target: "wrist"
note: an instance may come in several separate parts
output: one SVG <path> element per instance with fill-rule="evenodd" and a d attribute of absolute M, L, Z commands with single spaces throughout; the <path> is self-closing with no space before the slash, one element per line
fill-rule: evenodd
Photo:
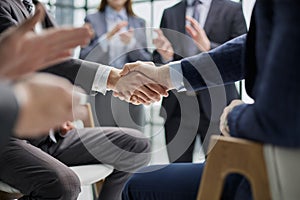
<path fill-rule="evenodd" d="M 165 87 L 169 90 L 173 89 L 174 87 L 171 80 L 170 75 L 170 67 L 168 65 L 164 65 L 160 67 L 159 67 L 157 71 L 158 71 L 159 82 Z"/>
<path fill-rule="evenodd" d="M 112 90 L 114 90 L 117 83 L 121 77 L 120 73 L 121 71 L 121 70 L 115 68 L 111 69 L 111 70 L 108 77 L 107 84 L 107 89 Z"/>

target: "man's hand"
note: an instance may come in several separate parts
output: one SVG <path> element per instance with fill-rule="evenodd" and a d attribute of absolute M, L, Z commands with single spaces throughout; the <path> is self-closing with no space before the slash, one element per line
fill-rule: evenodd
<path fill-rule="evenodd" d="M 168 39 L 164 36 L 163 32 L 159 29 L 155 29 L 157 30 L 153 30 L 157 33 L 157 38 L 153 39 L 153 43 L 155 46 L 158 53 L 162 56 L 165 61 L 169 61 L 173 60 L 174 52 L 173 48 L 171 44 Z"/>
<path fill-rule="evenodd" d="M 234 100 L 230 103 L 231 104 L 226 107 L 225 108 L 220 118 L 220 130 L 224 136 L 230 136 L 230 132 L 227 122 L 228 122 L 227 118 L 229 113 L 231 112 L 233 108 L 239 105 L 244 104 L 244 102 L 240 100 Z"/>
<path fill-rule="evenodd" d="M 107 84 L 108 88 L 114 91 L 114 96 L 118 97 L 123 100 L 130 102 L 134 104 L 144 104 L 148 105 L 149 104 L 160 100 L 161 95 L 167 96 L 166 88 L 158 84 L 143 74 L 136 72 L 131 72 L 127 71 L 126 76 L 121 77 L 120 70 L 116 69 L 112 69 L 112 70 L 109 76 Z"/>
<path fill-rule="evenodd" d="M 128 23 L 127 21 L 124 21 L 120 22 L 117 24 L 116 25 L 110 32 L 107 32 L 106 36 L 108 40 L 109 40 L 124 27 L 125 27 L 129 24 Z"/>
<path fill-rule="evenodd" d="M 42 133 L 47 133 L 51 128 L 60 126 L 64 121 L 73 120 L 73 112 L 80 113 L 83 107 L 79 105 L 80 101 L 80 97 L 76 95 L 72 96 L 73 90 L 73 85 L 65 79 L 49 74 L 36 74 L 26 77 L 25 79 L 21 80 L 14 85 L 15 92 L 20 108 L 18 117 L 14 132 L 17 137 L 32 137 L 40 135 Z"/>
<path fill-rule="evenodd" d="M 90 40 L 93 34 L 90 27 L 86 26 L 79 28 L 56 28 L 48 29 L 39 34 L 35 34 L 33 30 L 37 22 L 41 21 L 44 17 L 44 8 L 39 4 L 37 7 L 35 15 L 31 18 L 27 20 L 22 24 L 20 26 L 11 28 L 2 34 L 0 38 L 0 50 L 1 60 L 0 75 L 9 78 L 15 78 L 21 75 L 38 70 L 65 60 L 72 54 L 71 50 L 79 45 L 86 45 Z"/>
<path fill-rule="evenodd" d="M 202 52 L 205 52 L 210 50 L 211 49 L 210 45 L 210 41 L 207 36 L 204 30 L 200 25 L 194 18 L 188 16 L 187 15 L 186 20 L 190 22 L 191 25 L 186 25 L 186 31 L 190 34 L 193 39 L 195 43 Z"/>
<path fill-rule="evenodd" d="M 70 131 L 74 129 L 75 129 L 75 127 L 71 121 L 67 121 L 61 125 L 58 129 L 59 133 L 63 136 L 65 135 Z"/>

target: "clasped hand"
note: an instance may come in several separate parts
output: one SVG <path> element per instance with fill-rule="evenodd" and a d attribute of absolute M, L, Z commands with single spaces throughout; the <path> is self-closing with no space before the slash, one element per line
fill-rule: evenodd
<path fill-rule="evenodd" d="M 132 63 L 128 63 L 124 65 L 123 70 L 113 69 L 110 74 L 108 81 L 108 88 L 112 90 L 114 96 L 126 101 L 132 103 L 136 105 L 143 104 L 148 105 L 161 99 L 161 96 L 168 96 L 167 91 L 171 88 L 169 78 L 169 73 L 165 67 L 157 67 L 151 62 L 144 62 L 139 61 Z"/>

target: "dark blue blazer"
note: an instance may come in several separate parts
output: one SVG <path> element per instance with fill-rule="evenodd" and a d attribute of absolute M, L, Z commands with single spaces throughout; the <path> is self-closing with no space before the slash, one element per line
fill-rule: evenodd
<path fill-rule="evenodd" d="M 257 0 L 256 7 L 253 13 L 249 32 L 247 38 L 243 36 L 221 46 L 208 53 L 202 54 L 186 59 L 182 61 L 182 67 L 184 76 L 188 79 L 192 87 L 186 86 L 191 90 L 197 90 L 208 87 L 212 87 L 216 84 L 228 83 L 245 78 L 247 93 L 255 100 L 255 104 L 238 106 L 228 115 L 228 121 L 231 135 L 271 144 L 290 147 L 300 147 L 300 114 L 299 110 L 300 94 L 300 79 L 298 76 L 300 72 L 299 46 L 300 42 L 300 16 L 299 11 L 300 5 L 298 1 L 294 0 L 289 0 L 283 1 L 277 0 L 269 1 Z M 208 63 L 211 66 L 215 65 L 218 69 L 222 77 L 222 81 L 216 77 L 210 76 L 208 68 L 203 66 Z M 208 80 L 204 81 L 203 77 L 196 71 L 206 71 Z"/>

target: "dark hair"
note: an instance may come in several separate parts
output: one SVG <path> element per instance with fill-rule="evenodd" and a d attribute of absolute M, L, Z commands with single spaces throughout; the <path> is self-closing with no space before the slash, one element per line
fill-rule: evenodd
<path fill-rule="evenodd" d="M 135 16 L 135 13 L 133 12 L 132 5 L 132 0 L 127 0 L 125 4 L 126 12 L 127 10 L 128 15 Z M 101 0 L 100 4 L 98 8 L 98 9 L 100 12 L 104 12 L 106 7 L 108 4 L 108 0 Z"/>

